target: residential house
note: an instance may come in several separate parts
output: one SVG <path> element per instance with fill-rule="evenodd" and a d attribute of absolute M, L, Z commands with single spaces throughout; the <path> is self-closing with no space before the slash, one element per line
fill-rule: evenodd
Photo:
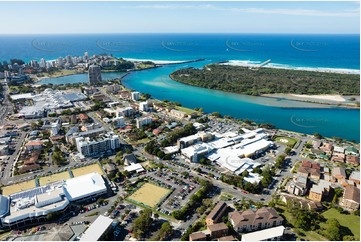
<path fill-rule="evenodd" d="M 214 239 L 226 236 L 228 235 L 228 227 L 225 223 L 221 222 L 223 223 L 219 223 L 208 225 L 207 226 L 207 230 L 210 234 L 211 238 Z"/>
<path fill-rule="evenodd" d="M 129 165 L 137 163 L 137 159 L 134 154 L 124 154 L 123 157 L 124 163 L 125 165 Z"/>
<path fill-rule="evenodd" d="M 348 146 L 345 150 L 345 154 L 348 155 L 353 155 L 357 156 L 359 153 L 359 152 L 356 148 L 352 146 Z"/>
<path fill-rule="evenodd" d="M 243 211 L 238 211 L 229 213 L 228 217 L 234 229 L 239 232 L 252 231 L 273 227 L 281 225 L 284 219 L 272 208 L 266 207 L 260 209 L 254 210 L 250 209 Z"/>
<path fill-rule="evenodd" d="M 314 149 L 318 149 L 322 144 L 322 142 L 320 141 L 314 141 L 313 140 L 312 145 Z"/>
<path fill-rule="evenodd" d="M 320 148 L 321 150 L 327 153 L 327 152 L 331 152 L 333 149 L 333 145 L 329 143 L 323 143 L 323 144 Z"/>
<path fill-rule="evenodd" d="M 346 179 L 346 173 L 344 168 L 342 167 L 336 167 L 332 169 L 332 176 L 338 180 Z"/>
<path fill-rule="evenodd" d="M 116 166 L 112 163 L 108 163 L 103 166 L 104 170 L 107 174 L 109 176 L 113 177 L 116 173 L 118 170 Z"/>
<path fill-rule="evenodd" d="M 360 184 L 360 171 L 352 171 L 352 172 L 349 177 L 349 180 L 354 182 L 356 184 Z"/>
<path fill-rule="evenodd" d="M 359 162 L 359 157 L 354 155 L 347 155 L 346 158 L 346 163 L 354 165 L 357 165 L 355 166 L 359 165 L 360 161 Z"/>
<path fill-rule="evenodd" d="M 209 214 L 206 218 L 206 224 L 209 225 L 215 224 L 221 222 L 223 217 L 227 211 L 228 207 L 226 203 L 221 201 L 217 203 L 217 204 Z"/>
<path fill-rule="evenodd" d="M 333 153 L 334 154 L 336 153 L 341 154 L 339 153 L 343 154 L 345 152 L 345 148 L 340 146 L 334 146 Z"/>
<path fill-rule="evenodd" d="M 355 210 L 359 209 L 360 205 L 360 189 L 356 187 L 352 186 L 347 186 L 349 187 L 346 187 L 344 192 L 341 205 L 343 208 Z"/>

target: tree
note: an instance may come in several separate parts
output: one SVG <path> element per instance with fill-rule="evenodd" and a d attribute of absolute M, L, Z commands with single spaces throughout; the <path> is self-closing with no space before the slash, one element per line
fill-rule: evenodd
<path fill-rule="evenodd" d="M 145 237 L 145 235 L 149 233 L 150 228 L 153 221 L 152 216 L 152 211 L 149 209 L 145 209 L 140 212 L 140 216 L 136 219 L 134 221 L 132 229 L 134 234 L 137 237 L 135 238 L 141 239 Z"/>
<path fill-rule="evenodd" d="M 322 135 L 316 132 L 313 134 L 316 139 L 321 139 L 324 137 Z"/>
<path fill-rule="evenodd" d="M 342 240 L 341 231 L 340 229 L 341 227 L 337 219 L 333 218 L 327 220 L 327 227 L 325 231 L 324 230 L 324 235 L 329 239 L 333 241 L 338 241 Z"/>
<path fill-rule="evenodd" d="M 285 154 L 289 155 L 292 149 L 290 147 L 286 147 L 285 150 Z"/>
<path fill-rule="evenodd" d="M 161 227 L 159 235 L 159 240 L 163 241 L 164 240 L 170 240 L 167 238 L 170 238 L 173 234 L 173 229 L 169 222 L 167 221 L 168 222 L 164 222 Z"/>

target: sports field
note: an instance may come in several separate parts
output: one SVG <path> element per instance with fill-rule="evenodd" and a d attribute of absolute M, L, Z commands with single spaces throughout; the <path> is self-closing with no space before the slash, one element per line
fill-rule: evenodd
<path fill-rule="evenodd" d="M 80 176 L 94 172 L 96 172 L 102 175 L 104 174 L 103 171 L 100 166 L 96 163 L 94 164 L 74 169 L 72 169 L 73 176 L 76 177 Z"/>
<path fill-rule="evenodd" d="M 70 175 L 68 171 L 63 171 L 65 172 L 58 173 L 43 177 L 40 177 L 39 180 L 40 186 L 41 186 L 58 181 L 63 180 L 69 179 L 70 177 Z"/>
<path fill-rule="evenodd" d="M 22 191 L 37 187 L 36 186 L 35 181 L 36 180 L 28 180 L 30 181 L 23 182 L 16 184 L 15 184 L 8 186 L 2 187 L 2 195 L 8 195 Z"/>
<path fill-rule="evenodd" d="M 275 138 L 275 141 L 281 143 L 282 143 L 291 147 L 291 148 L 296 144 L 298 140 L 294 138 L 283 136 L 279 136 Z"/>
<path fill-rule="evenodd" d="M 164 188 L 148 183 L 146 183 L 128 198 L 136 202 L 141 203 L 148 206 L 153 208 L 154 207 L 166 196 L 171 192 L 171 190 Z"/>

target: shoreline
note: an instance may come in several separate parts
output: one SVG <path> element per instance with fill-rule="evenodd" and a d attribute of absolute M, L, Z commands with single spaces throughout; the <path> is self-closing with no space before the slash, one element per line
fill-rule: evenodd
<path fill-rule="evenodd" d="M 280 99 L 293 101 L 300 102 L 317 104 L 324 105 L 331 107 L 337 107 L 349 109 L 357 109 L 361 108 L 356 103 L 360 101 L 360 97 L 356 95 L 345 96 L 339 95 L 310 95 L 290 94 L 292 93 L 285 94 L 281 93 L 278 93 L 274 94 L 262 94 L 261 97 L 270 98 L 280 100 Z M 355 98 L 355 101 L 347 101 L 347 97 L 351 98 Z"/>
<path fill-rule="evenodd" d="M 280 69 L 293 70 L 308 71 L 319 72 L 330 73 L 347 74 L 351 74 L 360 75 L 360 70 L 355 69 L 339 68 L 316 67 L 300 67 L 290 66 L 286 64 L 273 63 L 271 62 L 261 67 L 264 68 L 271 68 Z M 251 67 L 255 68 L 260 67 L 261 61 L 238 60 L 226 60 L 220 62 L 214 63 L 216 64 L 223 65 L 240 66 L 247 67 Z"/>

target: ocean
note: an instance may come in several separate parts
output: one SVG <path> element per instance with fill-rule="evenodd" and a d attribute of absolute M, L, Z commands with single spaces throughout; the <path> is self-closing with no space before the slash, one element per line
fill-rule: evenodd
<path fill-rule="evenodd" d="M 222 114 L 264 123 L 273 123 L 279 128 L 311 134 L 316 131 L 327 137 L 336 136 L 358 141 L 360 140 L 360 114 L 359 109 L 327 108 L 297 108 L 290 105 L 286 108 L 271 106 L 261 102 L 253 97 L 228 93 L 189 86 L 172 81 L 169 77 L 170 73 L 179 68 L 195 67 L 199 68 L 209 63 L 231 60 L 247 64 L 260 63 L 267 60 L 271 60 L 269 65 L 277 67 L 315 69 L 329 69 L 353 72 L 360 70 L 360 50 L 359 35 L 316 35 L 230 34 L 120 34 L 97 35 L 21 35 L 11 36 L 0 35 L 0 61 L 18 58 L 25 61 L 45 59 L 51 60 L 68 55 L 83 55 L 86 50 L 90 55 L 105 53 L 124 58 L 169 61 L 183 61 L 203 58 L 206 60 L 199 62 L 164 66 L 159 68 L 132 73 L 123 79 L 123 83 L 129 88 L 148 93 L 156 98 L 177 101 L 188 107 L 203 107 L 206 112 L 218 111 Z M 76 82 L 84 79 L 84 75 L 77 75 L 42 81 L 56 83 Z"/>

